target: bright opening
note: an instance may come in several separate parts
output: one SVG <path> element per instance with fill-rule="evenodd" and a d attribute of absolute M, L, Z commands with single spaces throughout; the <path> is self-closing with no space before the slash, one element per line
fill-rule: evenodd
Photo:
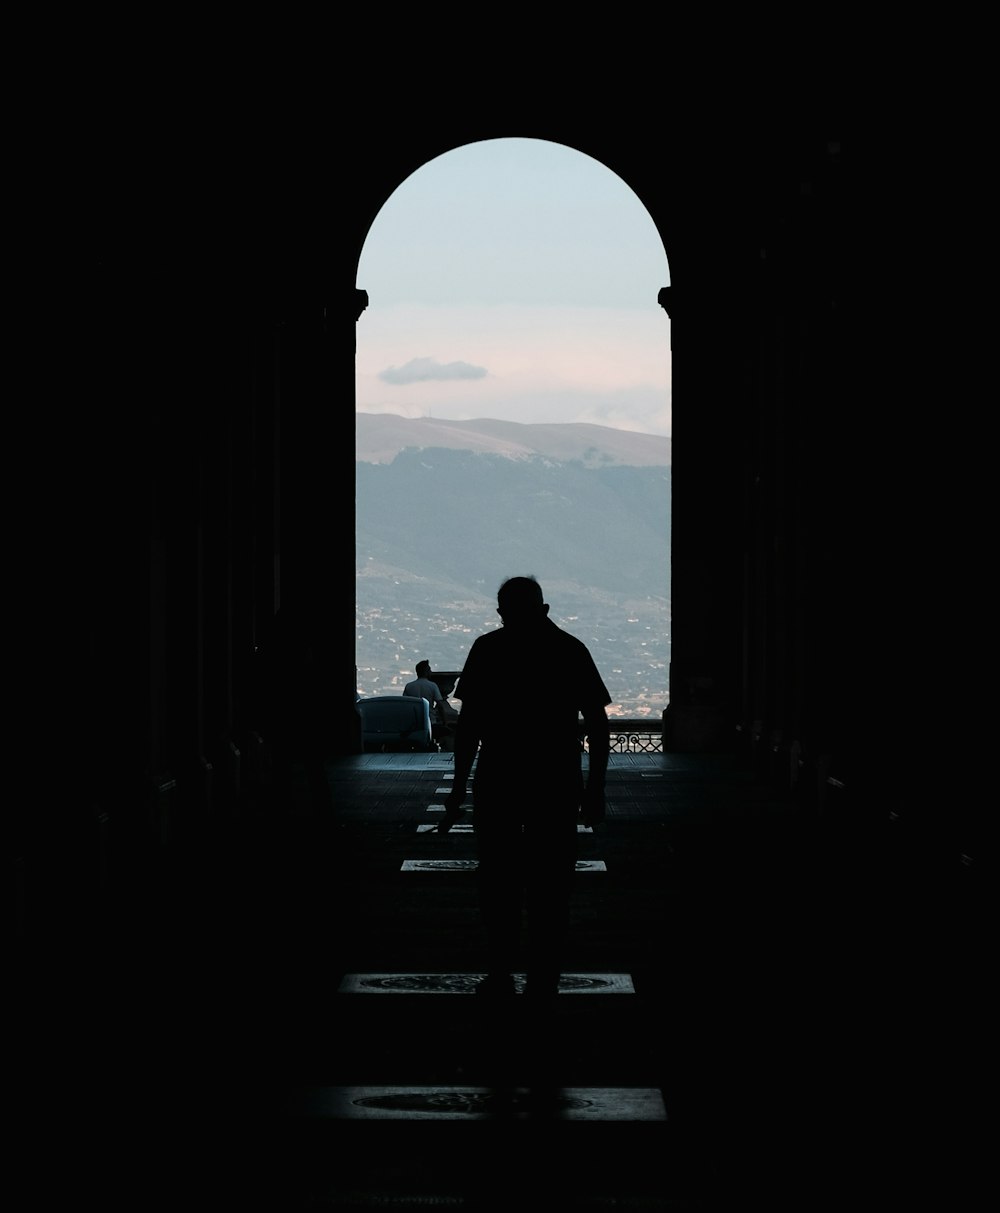
<path fill-rule="evenodd" d="M 496 590 L 505 576 L 534 573 L 541 583 L 554 620 L 588 644 L 614 700 L 609 715 L 658 718 L 667 702 L 670 649 L 670 498 L 671 406 L 669 320 L 656 298 L 670 278 L 662 241 L 646 210 L 623 181 L 593 157 L 541 140 L 501 139 L 466 145 L 425 164 L 397 189 L 371 225 L 356 282 L 370 297 L 357 329 L 357 687 L 362 696 L 399 692 L 422 657 L 436 670 L 460 670 L 475 635 L 497 626 Z M 544 679 L 525 694 L 544 697 Z"/>

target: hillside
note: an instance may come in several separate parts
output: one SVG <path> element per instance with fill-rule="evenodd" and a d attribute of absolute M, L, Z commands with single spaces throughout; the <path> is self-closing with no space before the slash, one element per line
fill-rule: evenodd
<path fill-rule="evenodd" d="M 587 466 L 669 467 L 671 460 L 671 438 L 636 433 L 590 424 L 528 424 L 492 419 L 446 421 L 429 418 L 408 419 L 388 414 L 356 414 L 356 460 L 366 463 L 389 463 L 404 450 L 448 449 L 498 455 L 516 459 L 537 456 L 561 462 L 580 462 Z"/>
<path fill-rule="evenodd" d="M 479 436 L 491 450 L 408 446 L 389 460 L 391 427 L 383 426 L 379 436 L 384 460 L 360 458 L 356 466 L 358 643 L 359 684 L 365 693 L 388 688 L 423 655 L 438 669 L 460 669 L 474 635 L 496 624 L 495 591 L 505 576 L 536 573 L 552 606 L 552 619 L 580 635 L 591 648 L 614 698 L 631 714 L 641 714 L 645 705 L 664 706 L 669 655 L 670 583 L 670 466 L 635 462 L 649 436 L 624 435 L 615 455 L 613 431 L 591 426 L 532 426 L 479 422 L 444 427 L 455 444 L 464 435 Z M 439 429 L 405 421 L 398 434 L 436 435 Z M 556 459 L 555 450 L 589 458 Z"/>

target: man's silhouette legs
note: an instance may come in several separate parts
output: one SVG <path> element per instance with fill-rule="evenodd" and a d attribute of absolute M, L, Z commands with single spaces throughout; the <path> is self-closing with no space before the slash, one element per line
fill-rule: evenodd
<path fill-rule="evenodd" d="M 484 993 L 512 993 L 521 927 L 522 878 L 520 844 L 521 827 L 515 817 L 504 813 L 501 802 L 484 802 L 480 796 L 475 803 L 474 824 L 478 857 L 478 881 L 480 912 L 486 939 L 486 980 L 481 988 Z"/>
<path fill-rule="evenodd" d="M 526 992 L 536 995 L 557 993 L 569 916 L 569 904 L 576 863 L 576 802 L 557 806 L 550 803 L 520 804 L 477 797 L 474 828 L 477 842 L 480 909 L 487 942 L 487 978 L 483 992 L 511 992 L 510 978 L 517 965 L 522 928 L 522 913 L 526 901 L 528 937 L 526 953 Z"/>
<path fill-rule="evenodd" d="M 557 995 L 568 929 L 570 900 L 575 873 L 577 850 L 576 818 L 577 803 L 539 806 L 539 814 L 526 822 L 524 837 L 528 936 L 525 992 L 534 996 Z"/>

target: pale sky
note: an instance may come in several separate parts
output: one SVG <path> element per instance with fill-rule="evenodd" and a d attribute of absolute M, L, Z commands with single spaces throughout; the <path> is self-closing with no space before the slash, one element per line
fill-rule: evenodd
<path fill-rule="evenodd" d="M 369 293 L 369 305 L 357 325 L 357 411 L 454 420 L 493 418 L 523 422 L 586 422 L 657 435 L 671 434 L 669 319 L 656 300 L 660 288 L 670 283 L 666 254 L 651 218 L 626 184 L 598 161 L 571 148 L 540 140 L 500 139 L 469 144 L 430 161 L 401 184 L 375 219 L 360 260 L 357 286 Z"/>

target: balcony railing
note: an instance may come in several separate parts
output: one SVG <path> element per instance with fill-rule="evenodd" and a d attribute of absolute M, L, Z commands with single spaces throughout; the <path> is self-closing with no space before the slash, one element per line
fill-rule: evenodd
<path fill-rule="evenodd" d="M 663 728 L 661 719 L 653 717 L 647 718 L 610 718 L 610 740 L 612 753 L 663 753 Z M 583 749 L 587 749 L 585 738 Z"/>
<path fill-rule="evenodd" d="M 611 718 L 611 753 L 663 753 L 663 726 L 661 716 L 638 718 Z M 462 671 L 434 671 L 430 676 L 439 686 L 444 696 L 451 696 Z M 584 751 L 587 746 L 584 740 Z"/>

